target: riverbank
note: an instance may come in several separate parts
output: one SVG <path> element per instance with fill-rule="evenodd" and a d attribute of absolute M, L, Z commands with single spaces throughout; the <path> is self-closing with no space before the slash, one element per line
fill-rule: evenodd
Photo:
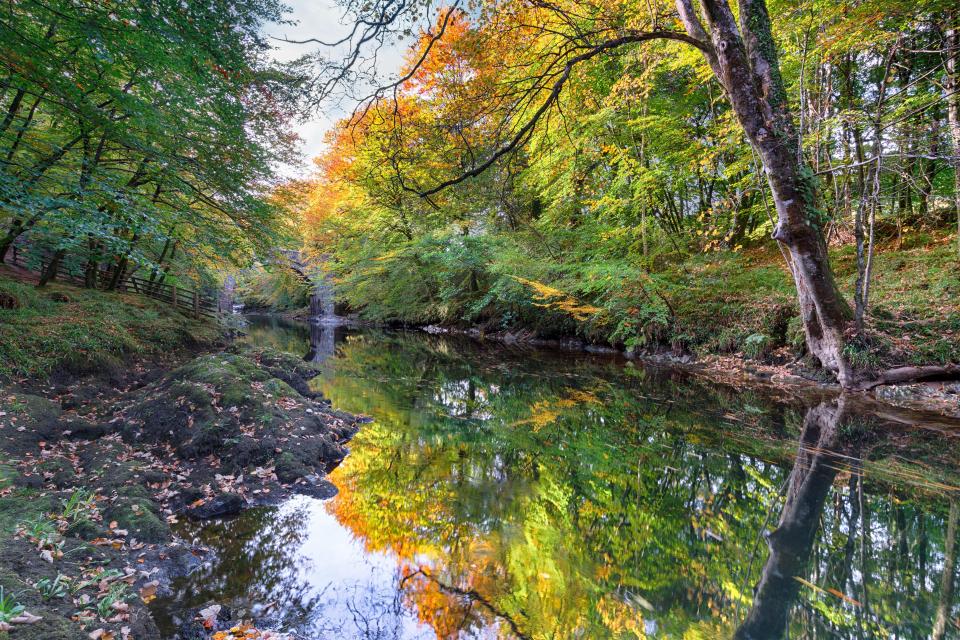
<path fill-rule="evenodd" d="M 638 350 L 622 350 L 612 346 L 590 344 L 576 338 L 558 339 L 539 338 L 527 332 L 512 332 L 508 331 L 488 333 L 477 327 L 464 328 L 447 326 L 426 325 L 418 329 L 432 335 L 451 335 L 468 337 L 475 340 L 561 350 L 574 353 L 611 355 L 650 365 L 675 367 L 702 378 L 722 384 L 760 388 L 788 389 L 798 394 L 825 391 L 835 395 L 841 392 L 840 385 L 825 379 L 820 372 L 810 368 L 800 357 L 781 361 L 752 359 L 742 355 L 696 354 L 661 347 Z M 955 379 L 922 381 L 906 384 L 880 385 L 868 390 L 847 393 L 864 399 L 902 409 L 931 413 L 950 418 L 960 418 L 960 375 Z"/>
<path fill-rule="evenodd" d="M 33 381 L 66 380 L 80 376 L 94 374 L 122 383 L 130 368 L 148 363 L 170 364 L 199 351 L 225 344 L 226 336 L 221 326 L 214 322 L 196 319 L 172 310 L 163 302 L 133 294 L 84 289 L 54 282 L 41 289 L 36 288 L 36 274 L 0 264 L 0 380 L 29 384 Z"/>
<path fill-rule="evenodd" d="M 12 638 L 85 638 L 103 628 L 104 637 L 150 639 L 161 637 L 146 610 L 151 599 L 168 588 L 171 579 L 196 565 L 202 550 L 187 547 L 174 536 L 178 521 L 187 518 L 199 520 L 233 515 L 250 506 L 275 502 L 295 493 L 327 498 L 337 492 L 322 476 L 346 455 L 345 445 L 360 425 L 355 417 L 335 411 L 309 389 L 308 380 L 317 371 L 298 358 L 269 350 L 238 348 L 202 355 L 164 374 L 152 372 L 113 393 L 84 398 L 85 382 L 76 383 L 70 394 L 44 397 L 9 387 L 0 396 L 0 449 L 6 462 L 0 468 L 0 534 L 4 551 L 0 556 L 0 588 L 32 616 L 18 623 L 15 615 L 8 621 Z M 207 624 L 210 629 L 239 624 L 224 611 L 219 622 Z M 186 630 L 203 620 L 182 620 Z"/>
<path fill-rule="evenodd" d="M 149 602 L 169 588 L 170 580 L 198 564 L 203 553 L 176 538 L 179 521 L 230 516 L 249 506 L 276 502 L 294 493 L 328 498 L 337 490 L 322 477 L 347 454 L 345 444 L 360 426 L 357 417 L 332 410 L 307 384 L 317 370 L 297 357 L 267 349 L 234 346 L 224 349 L 225 333 L 218 324 L 193 320 L 148 299 L 54 285 L 38 291 L 24 274 L 0 273 L 0 347 L 3 365 L 0 387 L 0 638 L 83 640 L 87 638 L 154 639 L 162 637 L 149 613 Z M 209 637 L 207 631 L 239 625 L 228 610 L 207 610 L 182 621 L 185 637 Z"/>

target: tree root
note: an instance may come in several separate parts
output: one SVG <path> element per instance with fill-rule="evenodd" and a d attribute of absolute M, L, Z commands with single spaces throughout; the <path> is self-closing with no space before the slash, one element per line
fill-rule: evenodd
<path fill-rule="evenodd" d="M 869 390 L 882 385 L 906 383 L 944 377 L 951 379 L 956 378 L 960 379 L 960 364 L 949 364 L 947 365 L 907 366 L 892 368 L 876 376 L 859 382 L 855 388 L 859 390 Z"/>

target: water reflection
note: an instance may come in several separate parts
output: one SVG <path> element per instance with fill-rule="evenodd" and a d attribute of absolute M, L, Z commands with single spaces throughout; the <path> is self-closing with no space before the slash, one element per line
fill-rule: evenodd
<path fill-rule="evenodd" d="M 308 323 L 267 314 L 249 314 L 245 316 L 247 323 L 241 341 L 302 355 L 306 362 L 322 363 L 334 354 L 336 341 L 346 335 L 347 330 L 344 326 L 312 322 Z"/>
<path fill-rule="evenodd" d="M 908 417 L 894 423 L 868 418 L 856 399 L 794 401 L 702 384 L 674 372 L 641 369 L 618 361 L 489 348 L 427 336 L 340 333 L 327 370 L 315 383 L 336 406 L 376 417 L 357 437 L 345 462 L 331 476 L 341 493 L 326 504 L 304 499 L 194 532 L 221 553 L 207 572 L 185 581 L 168 610 L 207 598 L 266 610 L 284 628 L 311 638 L 332 637 L 337 626 L 347 630 L 339 637 L 440 638 L 778 638 L 940 638 L 957 636 L 957 605 L 954 593 L 957 454 L 950 432 L 922 429 Z M 301 354 L 312 340 L 305 327 L 258 326 L 250 338 Z"/>
<path fill-rule="evenodd" d="M 846 409 L 846 398 L 841 398 L 835 403 L 823 403 L 806 410 L 798 453 L 786 484 L 786 495 L 777 527 L 767 535 L 769 554 L 754 595 L 753 604 L 745 620 L 737 629 L 735 637 L 741 640 L 757 640 L 782 637 L 787 629 L 788 613 L 800 590 L 801 582 L 798 578 L 804 574 L 818 532 L 825 501 L 837 475 L 842 471 L 860 471 L 860 458 L 844 454 L 856 449 L 840 435 L 849 415 Z M 862 604 L 850 599 L 846 600 L 851 603 Z"/>

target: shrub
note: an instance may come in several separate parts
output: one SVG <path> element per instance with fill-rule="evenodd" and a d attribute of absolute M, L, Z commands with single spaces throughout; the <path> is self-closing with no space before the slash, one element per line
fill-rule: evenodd
<path fill-rule="evenodd" d="M 770 353 L 772 346 L 772 340 L 768 335 L 760 333 L 755 333 L 746 337 L 743 344 L 743 353 L 748 357 L 754 359 L 761 359 Z"/>

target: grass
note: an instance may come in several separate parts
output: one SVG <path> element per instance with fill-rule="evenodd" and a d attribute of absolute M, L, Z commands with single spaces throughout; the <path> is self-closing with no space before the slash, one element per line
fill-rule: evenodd
<path fill-rule="evenodd" d="M 102 292 L 55 283 L 38 290 L 32 283 L 18 280 L 10 273 L 0 272 L 0 362 L 0 378 L 28 377 L 41 379 L 60 372 L 79 374 L 117 370 L 134 357 L 160 355 L 186 348 L 213 344 L 218 340 L 220 331 L 216 323 L 206 320 L 196 320 L 171 309 L 159 301 L 131 294 Z"/>
<path fill-rule="evenodd" d="M 669 291 L 676 313 L 672 333 L 684 346 L 699 353 L 748 352 L 761 339 L 755 336 L 766 336 L 773 347 L 790 345 L 800 325 L 791 319 L 798 317 L 794 284 L 776 248 L 766 247 L 745 252 L 705 254 L 686 262 L 686 270 L 671 274 Z M 869 344 L 852 355 L 868 364 L 891 359 L 906 363 L 927 364 L 960 361 L 960 263 L 956 255 L 956 234 L 923 232 L 907 236 L 899 250 L 889 245 L 879 247 L 874 259 L 868 315 Z M 838 285 L 851 304 L 856 274 L 855 252 L 851 245 L 829 250 Z"/>

